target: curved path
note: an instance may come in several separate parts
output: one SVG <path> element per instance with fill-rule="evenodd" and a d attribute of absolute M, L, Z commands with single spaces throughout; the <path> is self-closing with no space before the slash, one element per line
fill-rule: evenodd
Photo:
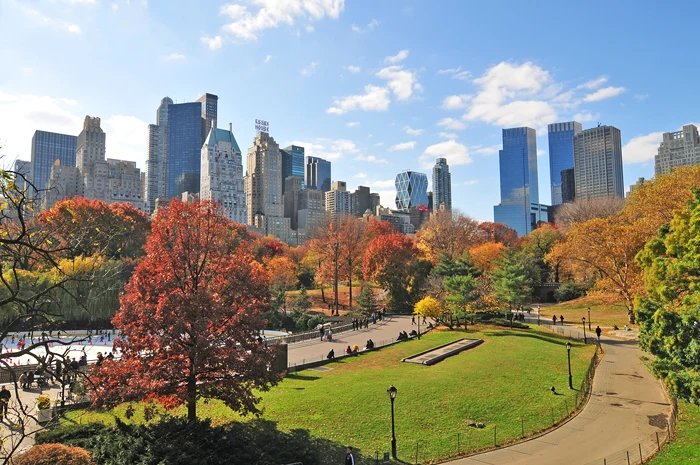
<path fill-rule="evenodd" d="M 400 331 L 411 332 L 411 316 L 388 315 L 385 319 L 374 324 L 370 323 L 368 329 L 352 330 L 334 334 L 332 342 L 320 341 L 320 338 L 295 343 L 288 345 L 288 366 L 290 366 L 323 360 L 332 348 L 337 356 L 344 354 L 347 346 L 357 345 L 362 349 L 365 345 L 366 341 L 371 338 L 377 347 L 396 339 Z M 422 332 L 425 325 L 421 325 Z M 418 329 L 414 324 L 413 329 Z"/>
<path fill-rule="evenodd" d="M 647 439 L 656 432 L 665 434 L 665 430 L 650 425 L 650 417 L 660 414 L 670 416 L 671 407 L 659 381 L 652 376 L 640 359 L 642 352 L 634 341 L 623 341 L 602 337 L 605 353 L 596 371 L 591 398 L 582 411 L 573 419 L 561 427 L 536 439 L 500 449 L 449 462 L 453 465 L 506 464 L 522 465 L 603 464 L 603 458 Z M 571 327 L 573 336 L 582 337 L 575 329 Z"/>

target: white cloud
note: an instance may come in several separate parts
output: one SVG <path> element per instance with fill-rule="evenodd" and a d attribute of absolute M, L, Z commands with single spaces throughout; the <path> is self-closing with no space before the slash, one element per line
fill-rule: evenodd
<path fill-rule="evenodd" d="M 637 94 L 633 96 L 634 99 L 638 101 L 644 101 L 650 96 L 647 94 Z"/>
<path fill-rule="evenodd" d="M 63 0 L 63 2 L 71 4 L 95 4 L 97 3 L 96 0 Z"/>
<path fill-rule="evenodd" d="M 380 159 L 373 155 L 366 156 L 364 155 L 358 155 L 355 159 L 355 160 L 368 162 L 380 164 L 386 164 L 389 162 L 388 161 L 384 159 Z"/>
<path fill-rule="evenodd" d="M 344 0 L 254 0 L 249 2 L 252 8 L 257 8 L 257 11 L 250 11 L 248 6 L 235 3 L 224 4 L 220 9 L 219 14 L 228 17 L 229 22 L 221 28 L 224 33 L 236 39 L 244 41 L 256 41 L 262 32 L 268 29 L 276 28 L 285 24 L 293 27 L 296 19 L 320 20 L 326 17 L 337 20 L 344 9 Z"/>
<path fill-rule="evenodd" d="M 266 64 L 270 62 L 273 58 L 273 56 L 269 55 L 267 55 L 264 60 L 265 65 Z"/>
<path fill-rule="evenodd" d="M 351 28 L 353 32 L 361 34 L 372 31 L 373 30 L 377 27 L 379 26 L 379 22 L 375 19 L 371 19 L 373 20 L 364 28 L 359 27 L 354 24 L 352 24 Z"/>
<path fill-rule="evenodd" d="M 354 121 L 352 122 L 345 123 L 348 128 L 351 128 L 356 127 L 360 125 L 360 122 Z"/>
<path fill-rule="evenodd" d="M 470 147 L 470 151 L 476 154 L 486 156 L 490 156 L 496 154 L 500 150 L 501 146 L 499 145 L 495 145 L 487 147 L 484 147 L 480 145 Z"/>
<path fill-rule="evenodd" d="M 342 114 L 359 109 L 365 111 L 385 111 L 389 108 L 390 101 L 388 97 L 389 89 L 371 85 L 366 85 L 364 94 L 354 95 L 336 99 L 334 101 L 335 106 L 329 108 L 325 111 L 330 114 Z"/>
<path fill-rule="evenodd" d="M 393 187 L 395 186 L 395 180 L 376 180 L 378 181 L 373 181 L 366 183 L 370 185 L 368 187 L 384 188 Z"/>
<path fill-rule="evenodd" d="M 116 12 L 117 11 L 119 10 L 119 5 L 115 2 L 116 3 L 112 3 L 111 7 L 112 11 Z"/>
<path fill-rule="evenodd" d="M 222 36 L 218 35 L 212 38 L 208 37 L 203 37 L 199 40 L 204 44 L 206 45 L 212 50 L 216 50 L 221 48 L 223 44 L 223 40 Z"/>
<path fill-rule="evenodd" d="M 317 62 L 311 62 L 309 65 L 301 70 L 301 74 L 306 77 L 307 77 L 311 76 L 314 72 L 317 66 Z"/>
<path fill-rule="evenodd" d="M 135 161 L 141 169 L 145 169 L 147 153 L 147 140 L 146 138 L 148 123 L 134 116 L 116 115 L 110 117 L 102 122 L 103 129 L 107 135 L 106 157 L 124 160 Z"/>
<path fill-rule="evenodd" d="M 423 168 L 430 168 L 435 158 L 446 158 L 449 165 L 463 165 L 471 163 L 472 161 L 467 147 L 453 140 L 447 141 L 432 145 L 426 148 L 423 154 L 420 158 Z"/>
<path fill-rule="evenodd" d="M 442 104 L 442 108 L 448 110 L 453 110 L 466 108 L 468 106 L 468 102 L 471 100 L 471 96 L 462 94 L 464 95 L 455 95 L 449 96 L 444 99 Z"/>
<path fill-rule="evenodd" d="M 346 69 L 352 73 L 359 73 L 361 70 L 362 69 L 358 66 L 349 65 L 344 68 Z"/>
<path fill-rule="evenodd" d="M 405 49 L 398 52 L 397 55 L 393 56 L 387 56 L 384 61 L 387 63 L 394 64 L 398 63 L 402 61 L 407 58 L 409 54 L 409 50 Z"/>
<path fill-rule="evenodd" d="M 81 29 L 78 25 L 74 24 L 66 24 L 65 26 L 67 31 L 70 33 L 77 34 L 81 34 Z"/>
<path fill-rule="evenodd" d="M 475 179 L 471 179 L 473 180 L 468 180 L 464 182 L 464 185 L 468 186 L 475 185 L 479 183 L 479 180 Z"/>
<path fill-rule="evenodd" d="M 373 144 L 378 147 L 381 147 L 385 145 L 384 142 L 380 142 Z"/>
<path fill-rule="evenodd" d="M 159 61 L 182 61 L 186 60 L 186 56 L 183 54 L 174 52 L 168 55 L 162 55 L 159 57 Z"/>
<path fill-rule="evenodd" d="M 623 161 L 628 164 L 642 163 L 653 160 L 658 151 L 659 146 L 663 139 L 663 132 L 654 132 L 652 133 L 632 138 L 629 142 L 622 147 L 622 153 Z"/>
<path fill-rule="evenodd" d="M 304 147 L 306 156 L 318 157 L 329 161 L 341 159 L 346 155 L 359 153 L 359 150 L 352 141 L 346 139 L 330 140 L 332 139 L 319 138 L 313 142 L 293 141 L 291 144 Z"/>
<path fill-rule="evenodd" d="M 315 28 L 311 25 L 307 25 L 305 28 L 305 29 L 307 33 L 311 33 L 315 32 Z"/>
<path fill-rule="evenodd" d="M 406 142 L 393 145 L 393 146 L 388 149 L 390 151 L 395 151 L 410 150 L 415 148 L 416 142 L 414 141 L 409 141 L 411 142 Z"/>
<path fill-rule="evenodd" d="M 80 35 L 82 31 L 79 25 L 67 22 L 57 18 L 45 15 L 40 11 L 20 3 L 15 3 L 15 5 L 19 7 L 23 14 L 35 22 L 36 24 L 72 34 Z"/>
<path fill-rule="evenodd" d="M 404 70 L 402 66 L 390 66 L 381 70 L 375 75 L 380 78 L 388 80 L 388 86 L 392 91 L 398 100 L 408 100 L 413 94 L 414 90 L 418 92 L 422 92 L 422 87 L 417 81 L 416 74 L 410 71 Z"/>
<path fill-rule="evenodd" d="M 451 140 L 456 139 L 459 137 L 456 133 L 440 132 L 439 135 L 440 138 L 445 139 Z"/>
<path fill-rule="evenodd" d="M 449 130 L 453 130 L 460 131 L 466 129 L 466 124 L 461 121 L 451 118 L 443 118 L 436 124 Z"/>
<path fill-rule="evenodd" d="M 424 131 L 423 129 L 414 129 L 409 126 L 404 126 L 403 130 L 406 134 L 414 136 L 418 136 L 422 134 Z"/>
<path fill-rule="evenodd" d="M 472 74 L 468 71 L 463 71 L 461 66 L 457 68 L 444 69 L 438 70 L 437 73 L 439 75 L 447 74 L 452 75 L 452 79 L 467 81 L 471 80 Z"/>
<path fill-rule="evenodd" d="M 557 86 L 551 86 L 552 80 L 548 72 L 531 62 L 520 64 L 502 62 L 489 69 L 480 77 L 473 82 L 479 87 L 479 92 L 473 98 L 464 116 L 465 120 L 479 120 L 500 127 L 532 126 L 539 127 L 555 121 L 558 116 L 553 106 L 546 100 L 556 95 Z"/>
<path fill-rule="evenodd" d="M 595 102 L 614 97 L 620 94 L 626 90 L 624 87 L 616 87 L 610 86 L 598 90 L 591 94 L 586 95 L 583 100 L 585 102 Z"/>
<path fill-rule="evenodd" d="M 352 177 L 354 178 L 361 179 L 365 179 L 367 178 L 367 174 L 363 172 L 359 172 Z"/>
<path fill-rule="evenodd" d="M 587 89 L 592 90 L 597 88 L 608 81 L 607 77 L 603 76 L 593 80 L 588 81 L 585 83 L 578 86 L 577 88 L 583 88 Z"/>
<path fill-rule="evenodd" d="M 572 119 L 575 121 L 580 122 L 584 122 L 593 121 L 597 119 L 599 115 L 595 113 L 595 115 L 588 111 L 582 111 L 584 112 L 579 112 L 574 115 Z"/>

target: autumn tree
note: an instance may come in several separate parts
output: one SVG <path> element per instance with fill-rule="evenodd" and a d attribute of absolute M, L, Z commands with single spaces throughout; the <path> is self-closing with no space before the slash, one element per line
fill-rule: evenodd
<path fill-rule="evenodd" d="M 341 273 L 340 267 L 345 263 L 340 258 L 340 235 L 338 224 L 333 221 L 327 220 L 324 224 L 317 228 L 312 239 L 309 242 L 309 253 L 317 263 L 317 269 L 315 275 L 316 281 L 321 287 L 323 301 L 326 303 L 323 284 L 331 284 L 333 287 L 335 308 L 337 308 L 338 300 L 338 280 Z"/>
<path fill-rule="evenodd" d="M 364 235 L 367 222 L 353 216 L 345 215 L 340 218 L 338 224 L 338 235 L 340 247 L 339 258 L 343 263 L 343 270 L 347 280 L 349 289 L 349 305 L 352 309 L 353 295 L 353 278 L 361 272 L 363 252 L 366 241 Z"/>
<path fill-rule="evenodd" d="M 269 284 L 266 272 L 243 249 L 234 254 L 222 253 L 231 222 L 222 216 L 221 208 L 209 202 L 184 203 L 173 199 L 168 206 L 159 209 L 153 222 L 153 231 L 146 244 L 146 257 L 137 267 L 128 284 L 113 322 L 124 337 L 116 343 L 123 355 L 119 361 L 107 361 L 93 370 L 91 377 L 94 388 L 92 398 L 94 406 L 113 406 L 121 402 L 155 399 L 168 408 L 185 402 L 189 421 L 196 421 L 197 398 L 218 398 L 234 411 L 245 413 L 258 411 L 256 392 L 266 390 L 280 378 L 271 368 L 275 355 L 274 350 L 256 342 L 257 335 L 266 325 L 260 315 L 269 305 Z"/>
<path fill-rule="evenodd" d="M 658 236 L 648 242 L 636 258 L 642 268 L 648 297 L 639 300 L 636 310 L 640 324 L 640 344 L 642 348 L 654 355 L 650 363 L 653 371 L 677 397 L 700 405 L 700 324 L 700 297 L 698 282 L 700 269 L 700 191 L 694 190 L 694 200 L 683 210 L 676 212 L 670 223 L 662 227 Z"/>
<path fill-rule="evenodd" d="M 444 308 L 440 302 L 436 299 L 432 297 L 428 296 L 421 300 L 415 305 L 414 309 L 414 313 L 424 318 L 431 318 L 435 320 L 441 319 L 444 311 Z"/>
<path fill-rule="evenodd" d="M 93 465 L 94 463 L 91 459 L 89 452 L 82 448 L 53 443 L 36 445 L 15 459 L 14 465 Z"/>
<path fill-rule="evenodd" d="M 583 198 L 570 203 L 564 203 L 557 208 L 553 221 L 558 225 L 563 232 L 568 232 L 574 224 L 582 223 L 594 219 L 604 219 L 615 215 L 622 209 L 625 204 L 624 199 L 611 196 L 587 200 Z"/>
<path fill-rule="evenodd" d="M 501 223 L 489 222 L 483 222 L 479 224 L 479 228 L 482 232 L 484 236 L 484 241 L 488 241 L 502 244 L 506 247 L 511 247 L 517 245 L 518 236 L 517 232 L 513 229 Z"/>
<path fill-rule="evenodd" d="M 495 265 L 506 250 L 506 246 L 502 243 L 489 241 L 472 248 L 469 253 L 472 260 L 475 265 L 484 272 L 488 272 L 494 269 Z"/>
<path fill-rule="evenodd" d="M 456 211 L 442 210 L 433 212 L 417 233 L 415 238 L 416 246 L 423 254 L 425 258 L 435 263 L 442 254 L 454 259 L 458 258 L 475 245 L 481 242 L 483 237 L 478 222 Z"/>
<path fill-rule="evenodd" d="M 552 280 L 558 283 L 559 265 L 556 261 L 545 262 L 545 257 L 551 250 L 553 246 L 562 240 L 563 236 L 557 228 L 557 227 L 549 223 L 544 223 L 528 235 L 522 238 L 520 248 L 521 252 L 531 257 L 534 266 L 537 268 L 539 276 L 539 282 L 546 282 Z"/>
<path fill-rule="evenodd" d="M 369 243 L 363 261 L 363 271 L 365 279 L 374 281 L 388 290 L 390 296 L 386 306 L 395 313 L 406 313 L 409 303 L 409 289 L 417 263 L 417 251 L 411 239 L 399 233 L 380 235 Z"/>

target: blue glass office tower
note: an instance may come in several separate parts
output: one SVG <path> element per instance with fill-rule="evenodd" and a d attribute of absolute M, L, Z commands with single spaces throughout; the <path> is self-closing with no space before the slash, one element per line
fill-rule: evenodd
<path fill-rule="evenodd" d="M 423 206 L 427 208 L 429 202 L 427 192 L 428 180 L 426 174 L 407 170 L 397 174 L 395 181 L 395 185 L 397 192 L 395 201 L 398 210 L 407 211 L 412 207 L 418 207 Z"/>
<path fill-rule="evenodd" d="M 308 156 L 310 157 L 306 157 L 306 163 L 305 184 L 307 188 L 312 189 L 320 190 L 323 192 L 328 192 L 331 188 L 331 162 L 317 157 Z"/>
<path fill-rule="evenodd" d="M 50 175 L 50 170 L 56 160 L 60 160 L 60 165 L 65 166 L 76 166 L 77 136 L 74 136 L 36 130 L 32 138 L 31 157 L 31 164 L 32 168 L 31 179 L 36 189 L 41 190 L 45 189 Z"/>
<path fill-rule="evenodd" d="M 551 201 L 553 206 L 558 205 L 563 203 L 562 190 L 562 171 L 569 169 L 574 167 L 574 136 L 582 131 L 582 124 L 575 121 L 556 123 L 548 125 L 549 160 L 551 191 Z"/>
<path fill-rule="evenodd" d="M 534 129 L 525 127 L 517 128 L 503 129 L 502 133 L 503 143 L 503 149 L 499 151 L 500 181 L 501 203 L 494 207 L 494 222 L 502 223 L 517 231 L 519 235 L 526 235 L 536 228 L 539 221 L 546 220 L 546 209 L 539 205 L 537 159 L 536 134 Z"/>
<path fill-rule="evenodd" d="M 174 104 L 168 106 L 167 119 L 168 123 L 167 134 L 167 144 L 164 158 L 165 170 L 165 191 L 166 199 L 181 196 L 186 179 L 199 179 L 201 168 L 202 128 L 202 104 L 197 102 Z M 197 185 L 196 193 L 200 189 Z"/>
<path fill-rule="evenodd" d="M 301 188 L 304 189 L 305 185 L 303 180 L 305 173 L 305 162 L 304 147 L 292 145 L 280 150 L 282 157 L 282 194 L 285 190 L 285 181 L 288 176 L 298 176 L 302 178 L 302 183 Z"/>

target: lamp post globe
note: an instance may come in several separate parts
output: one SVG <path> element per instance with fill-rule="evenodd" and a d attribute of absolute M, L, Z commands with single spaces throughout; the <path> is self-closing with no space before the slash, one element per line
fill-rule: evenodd
<path fill-rule="evenodd" d="M 572 343 L 568 342 L 566 344 L 567 353 L 568 367 L 568 381 L 569 389 L 573 389 L 572 380 L 571 364 L 570 360 L 571 344 Z"/>
<path fill-rule="evenodd" d="M 394 401 L 396 397 L 397 393 L 397 388 L 392 385 L 387 390 L 391 403 L 391 419 L 392 431 L 391 446 L 392 456 L 395 460 L 397 459 L 396 446 L 395 428 L 394 411 Z"/>
<path fill-rule="evenodd" d="M 586 324 L 585 326 L 586 319 L 587 318 L 583 317 L 581 318 L 582 322 L 584 337 L 584 343 L 587 343 L 586 330 Z"/>
<path fill-rule="evenodd" d="M 589 332 L 591 329 L 591 318 L 590 314 L 591 310 L 589 306 L 587 309 L 588 315 L 588 326 Z"/>

